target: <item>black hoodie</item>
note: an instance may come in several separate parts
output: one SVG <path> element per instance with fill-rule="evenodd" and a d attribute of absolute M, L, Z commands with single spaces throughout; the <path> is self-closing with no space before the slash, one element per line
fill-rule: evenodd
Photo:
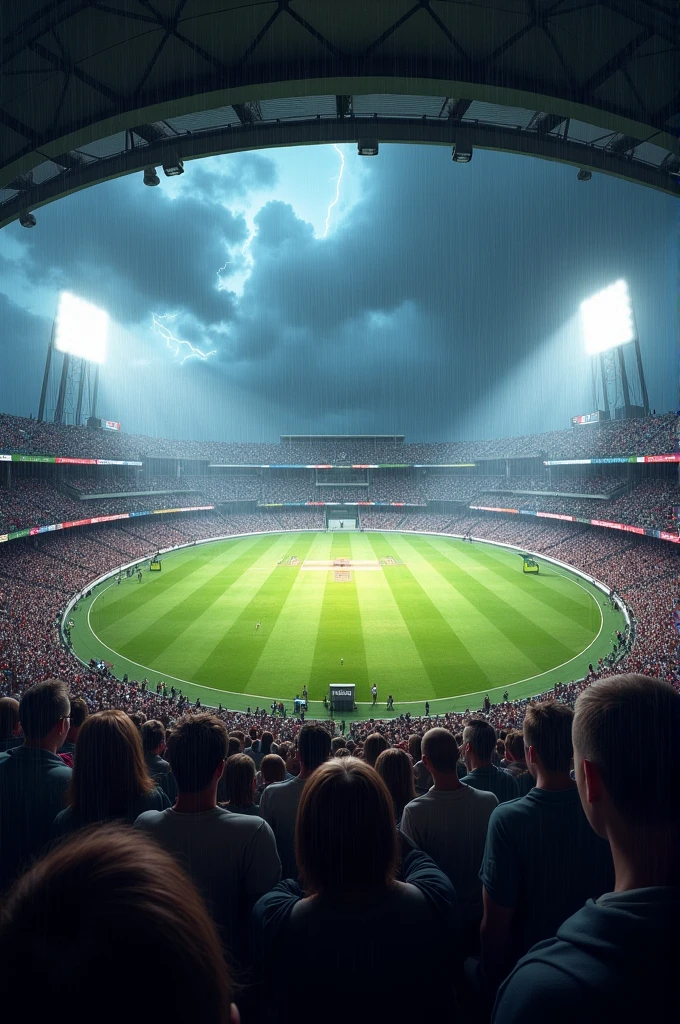
<path fill-rule="evenodd" d="M 558 929 L 557 937 L 537 944 L 518 964 L 499 990 L 493 1013 L 493 1024 L 527 1024 L 528 1020 L 547 1021 L 553 1024 L 602 1024 L 608 1020 L 620 1024 L 627 1021 L 654 1020 L 663 1011 L 677 1005 L 680 955 L 680 887 L 653 887 L 607 894 L 595 901 L 591 900 Z"/>

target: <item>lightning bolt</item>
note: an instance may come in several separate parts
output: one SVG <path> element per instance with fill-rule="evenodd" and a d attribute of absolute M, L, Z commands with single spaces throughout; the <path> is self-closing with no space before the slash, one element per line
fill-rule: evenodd
<path fill-rule="evenodd" d="M 187 346 L 188 350 L 181 360 L 182 365 L 187 359 L 194 358 L 198 358 L 205 361 L 212 355 L 216 354 L 216 350 L 212 350 L 208 352 L 203 352 L 188 341 L 179 339 L 175 337 L 170 329 L 160 322 L 163 320 L 171 320 L 177 317 L 177 313 L 171 314 L 159 315 L 152 313 L 153 328 L 166 340 L 166 345 L 176 356 L 180 355 L 180 346 Z"/>
<path fill-rule="evenodd" d="M 218 290 L 223 290 L 220 275 L 228 266 L 233 264 L 234 260 L 229 260 L 215 272 L 218 278 Z"/>
<path fill-rule="evenodd" d="M 344 155 L 337 144 L 333 144 L 333 147 L 339 155 L 341 159 L 341 164 L 339 174 L 336 180 L 336 190 L 335 197 L 328 207 L 325 224 L 325 229 L 323 235 L 324 239 L 326 237 L 328 232 L 330 223 L 331 211 L 336 204 L 338 203 L 340 191 L 340 187 L 345 165 L 345 160 Z"/>

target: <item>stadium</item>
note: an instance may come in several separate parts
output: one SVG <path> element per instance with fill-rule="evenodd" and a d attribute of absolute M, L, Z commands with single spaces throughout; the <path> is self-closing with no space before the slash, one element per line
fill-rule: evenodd
<path fill-rule="evenodd" d="M 287 1024 L 324 1020 L 328 992 L 350 984 L 359 1023 L 399 1014 L 482 1024 L 546 1013 L 551 1019 L 632 1020 L 664 1005 L 677 956 L 680 646 L 680 381 L 676 306 L 678 243 L 677 19 L 670 3 L 508 4 L 303 2 L 55 2 L 7 12 L 0 107 L 0 902 L 0 961 L 16 980 L 11 1009 L 47 1014 L 60 986 L 49 947 L 60 941 L 81 985 L 76 1021 L 130 960 L 153 947 L 178 983 L 170 1020 Z M 149 976 L 119 986 L 111 1010 L 139 1021 L 160 1010 Z M 430 985 L 413 961 L 412 937 L 428 943 Z M 27 1001 L 29 970 L 46 979 L 44 992 Z M 636 981 L 620 964 L 644 944 Z M 601 934 L 624 959 L 593 951 Z"/>

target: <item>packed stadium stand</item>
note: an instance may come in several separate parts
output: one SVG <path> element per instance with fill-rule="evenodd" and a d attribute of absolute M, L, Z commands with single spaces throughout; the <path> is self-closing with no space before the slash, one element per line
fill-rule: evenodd
<path fill-rule="evenodd" d="M 246 465 L 301 465 L 393 463 L 411 465 L 490 459 L 540 458 L 545 459 L 609 457 L 670 453 L 678 449 L 677 419 L 674 413 L 662 415 L 523 436 L 475 441 L 416 443 L 384 439 L 334 441 L 322 438 L 302 441 L 282 441 L 278 444 L 256 443 L 183 441 L 37 422 L 31 419 L 0 414 L 0 451 L 73 457 L 134 460 L 149 458 L 197 460 Z"/>

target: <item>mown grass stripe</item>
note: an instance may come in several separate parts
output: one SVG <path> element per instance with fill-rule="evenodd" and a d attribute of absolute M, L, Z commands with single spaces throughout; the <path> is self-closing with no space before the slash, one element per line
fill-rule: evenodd
<path fill-rule="evenodd" d="M 521 570 L 521 561 L 517 555 L 504 549 L 492 548 L 485 544 L 478 544 L 475 549 L 474 564 L 484 566 L 497 577 L 513 587 L 521 595 L 524 606 L 534 597 L 560 615 L 570 619 L 579 626 L 591 629 L 596 619 L 599 629 L 599 616 L 590 597 L 574 587 L 571 579 L 565 587 L 565 579 L 560 570 L 545 563 L 541 563 L 540 573 L 535 575 L 524 574 Z M 437 538 L 426 538 L 437 550 L 445 550 L 445 546 L 441 544 Z M 459 565 L 459 554 L 469 558 L 468 550 L 461 551 L 462 545 L 459 541 L 456 557 Z M 508 561 L 511 556 L 516 560 L 516 566 Z M 575 595 L 583 594 L 583 600 Z M 532 592 L 527 591 L 530 585 Z"/>
<path fill-rule="evenodd" d="M 234 623 L 221 637 L 208 657 L 195 667 L 192 678 L 197 682 L 211 683 L 219 680 L 225 688 L 239 692 L 244 692 L 259 660 L 266 642 L 299 572 L 299 567 L 286 567 L 286 571 L 273 571 L 265 580 L 255 596 L 250 600 Z M 299 557 L 301 561 L 305 558 L 314 538 L 313 534 L 296 535 L 294 542 L 285 551 L 283 558 Z M 257 622 L 261 623 L 260 630 L 255 629 Z"/>
<path fill-rule="evenodd" d="M 113 624 L 101 633 L 102 639 L 127 657 L 142 664 L 151 665 L 180 634 L 221 597 L 224 592 L 265 552 L 276 545 L 277 536 L 263 536 L 251 547 L 232 562 L 213 576 L 199 589 L 173 605 L 149 623 L 148 617 L 144 619 L 146 626 L 133 638 L 121 647 L 107 637 L 115 638 L 115 628 Z"/>
<path fill-rule="evenodd" d="M 276 682 L 280 693 L 292 698 L 308 684 L 310 699 L 323 699 L 323 691 L 311 683 L 312 667 L 327 574 L 319 571 L 299 571 L 296 575 L 292 586 L 266 639 L 265 647 L 249 680 L 248 689 L 255 693 L 267 693 L 271 691 L 272 681 Z M 330 558 L 331 538 L 325 534 L 315 536 L 306 558 L 313 560 L 321 560 Z M 286 573 L 293 572 L 289 567 L 281 570 Z"/>
<path fill-rule="evenodd" d="M 316 692 L 327 692 L 329 683 L 355 683 L 355 697 L 357 701 L 368 701 L 370 688 L 356 584 L 353 578 L 350 582 L 335 583 L 332 569 L 327 574 L 310 678 L 310 684 Z M 333 534 L 330 558 L 350 557 L 352 553 L 350 536 Z"/>
<path fill-rule="evenodd" d="M 436 561 L 439 556 L 426 546 L 415 546 L 412 535 L 393 535 L 392 545 L 436 606 L 471 654 L 489 677 L 497 679 L 499 664 L 503 663 L 503 670 L 518 679 L 536 673 L 537 667 L 522 643 L 512 642 L 495 620 L 469 600 L 466 587 L 461 576 L 456 574 L 452 565 L 446 564 L 444 574 L 437 569 Z"/>
<path fill-rule="evenodd" d="M 471 691 L 488 683 L 489 677 L 442 615 L 406 565 L 385 567 L 384 572 L 402 616 L 415 644 L 436 694 Z M 391 556 L 400 561 L 398 553 L 383 534 L 370 534 L 371 545 L 378 558 Z"/>
<path fill-rule="evenodd" d="M 366 659 L 370 685 L 375 681 L 378 691 L 378 704 L 383 712 L 387 697 L 391 693 L 397 703 L 408 692 L 415 693 L 424 700 L 434 697 L 434 689 L 418 651 L 391 590 L 384 571 L 359 571 L 355 572 L 355 579 Z M 374 559 L 375 555 L 367 534 L 358 534 L 352 538 L 352 555 L 358 559 Z"/>
<path fill-rule="evenodd" d="M 446 579 L 458 574 L 459 579 L 463 578 L 466 598 L 478 611 L 487 616 L 510 641 L 525 651 L 540 672 L 560 661 L 566 661 L 572 658 L 580 648 L 565 644 L 558 638 L 559 626 L 555 627 L 554 632 L 542 627 L 533 616 L 523 614 L 512 604 L 479 581 L 473 573 L 466 571 L 459 562 L 454 567 L 449 559 L 430 544 L 429 539 L 423 539 L 433 552 L 433 557 L 430 561 L 431 566 Z M 546 608 L 546 620 L 549 615 Z"/>
<path fill-rule="evenodd" d="M 182 552 L 187 571 L 181 578 L 174 577 L 171 581 L 166 583 L 161 576 L 145 576 L 141 586 L 136 579 L 124 580 L 120 586 L 110 586 L 97 602 L 93 610 L 93 623 L 102 628 L 114 625 L 118 645 L 126 644 L 132 641 L 151 621 L 155 621 L 180 600 L 185 600 L 200 590 L 227 567 L 242 557 L 256 545 L 257 539 L 236 541 L 212 559 L 193 557 L 190 551 Z M 126 593 L 129 598 L 129 604 L 125 599 Z M 143 599 L 137 598 L 141 591 Z"/>
<path fill-rule="evenodd" d="M 93 615 L 102 616 L 105 608 L 108 617 L 106 621 L 115 621 L 142 611 L 148 604 L 162 598 L 170 591 L 178 587 L 183 591 L 188 581 L 193 583 L 192 576 L 203 574 L 208 578 L 216 574 L 225 563 L 233 560 L 235 549 L 243 552 L 253 546 L 259 538 L 245 538 L 219 552 L 208 552 L 198 548 L 183 549 L 162 557 L 163 568 L 157 575 L 144 569 L 142 585 L 138 584 L 135 577 L 124 581 L 120 586 L 114 585 L 97 602 Z M 205 547 L 214 548 L 213 544 Z M 197 586 L 201 585 L 200 577 Z"/>

